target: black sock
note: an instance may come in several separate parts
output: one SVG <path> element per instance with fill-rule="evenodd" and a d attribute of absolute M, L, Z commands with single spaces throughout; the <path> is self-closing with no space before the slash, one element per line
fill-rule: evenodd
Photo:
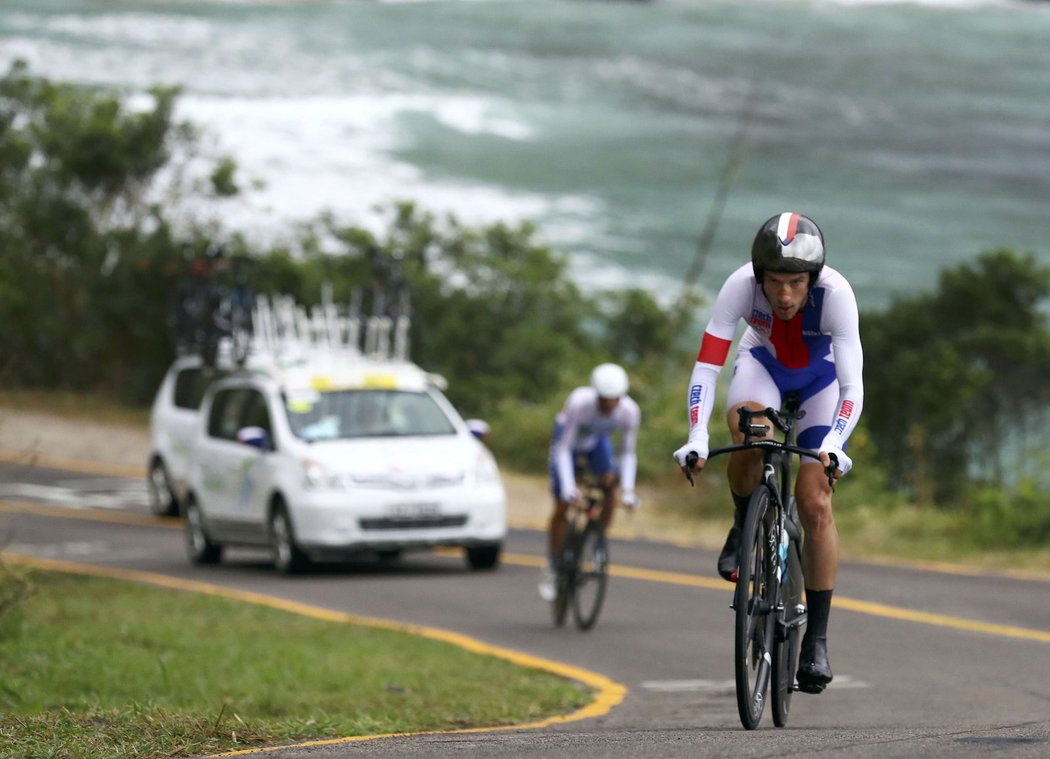
<path fill-rule="evenodd" d="M 751 496 L 741 496 L 731 492 L 735 507 L 734 518 L 734 525 L 739 528 L 743 526 L 745 515 Z"/>
<path fill-rule="evenodd" d="M 830 611 L 833 589 L 825 590 L 812 590 L 806 587 L 805 594 L 807 605 L 807 619 L 805 637 L 826 640 L 828 619 Z"/>

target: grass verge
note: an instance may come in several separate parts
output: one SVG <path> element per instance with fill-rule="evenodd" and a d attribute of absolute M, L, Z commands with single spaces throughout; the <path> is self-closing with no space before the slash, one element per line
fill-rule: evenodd
<path fill-rule="evenodd" d="M 36 570 L 7 570 L 0 583 L 31 589 L 30 594 L 0 616 L 0 758 L 27 759 L 61 756 L 69 759 L 140 758 L 197 755 L 291 741 L 515 724 L 569 712 L 589 702 L 589 690 L 562 677 L 403 632 L 330 622 L 219 597 L 159 589 L 130 582 Z"/>

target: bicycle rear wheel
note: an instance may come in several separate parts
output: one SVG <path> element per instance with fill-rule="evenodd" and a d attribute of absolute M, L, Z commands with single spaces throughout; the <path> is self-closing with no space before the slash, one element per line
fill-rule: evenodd
<path fill-rule="evenodd" d="M 734 599 L 735 619 L 735 667 L 736 689 L 739 716 L 744 727 L 749 730 L 757 728 L 762 715 L 771 672 L 771 661 L 775 632 L 775 607 L 777 584 L 771 575 L 772 561 L 768 553 L 770 532 L 772 524 L 768 487 L 761 485 L 753 492 L 742 531 L 739 553 L 739 572 Z"/>
<path fill-rule="evenodd" d="M 778 727 L 784 727 L 787 722 L 792 692 L 796 689 L 794 683 L 801 638 L 801 627 L 805 622 L 805 607 L 803 601 L 804 582 L 801 567 L 801 542 L 792 538 L 789 544 L 786 562 L 786 574 L 782 586 L 783 619 L 777 622 L 777 637 L 772 656 L 772 707 L 774 724 Z M 789 518 L 796 518 L 797 510 L 792 496 L 789 502 Z"/>
<path fill-rule="evenodd" d="M 590 521 L 586 527 L 580 538 L 577 555 L 578 560 L 573 593 L 573 607 L 574 617 L 577 627 L 582 630 L 589 630 L 597 620 L 604 600 L 607 578 L 608 549 L 602 525 L 596 521 Z"/>

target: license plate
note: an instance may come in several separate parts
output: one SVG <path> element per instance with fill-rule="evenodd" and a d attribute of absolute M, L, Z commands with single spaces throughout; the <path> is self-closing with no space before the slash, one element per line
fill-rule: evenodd
<path fill-rule="evenodd" d="M 391 506 L 389 510 L 389 515 L 394 518 L 405 519 L 427 517 L 439 515 L 441 511 L 440 505 L 436 503 L 404 503 Z"/>

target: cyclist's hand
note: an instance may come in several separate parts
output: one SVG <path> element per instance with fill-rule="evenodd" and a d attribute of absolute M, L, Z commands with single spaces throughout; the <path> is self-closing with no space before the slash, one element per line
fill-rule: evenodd
<path fill-rule="evenodd" d="M 582 493 L 578 488 L 574 486 L 561 494 L 561 500 L 565 503 L 579 503 L 582 499 Z"/>
<path fill-rule="evenodd" d="M 632 491 L 627 491 L 621 494 L 621 502 L 626 509 L 633 511 L 639 507 L 639 500 L 636 494 Z"/>
<path fill-rule="evenodd" d="M 706 451 L 701 451 L 699 447 L 696 443 L 688 443 L 677 450 L 672 454 L 678 464 L 687 475 L 696 472 L 702 471 L 706 462 Z M 690 453 L 694 454 L 697 458 L 692 467 L 692 472 L 689 469 L 687 459 Z"/>
<path fill-rule="evenodd" d="M 831 467 L 831 455 L 833 454 L 837 460 L 837 467 L 833 474 L 834 479 L 837 480 L 849 472 L 852 467 L 853 462 L 841 449 L 830 448 L 818 452 L 821 462 L 826 469 Z"/>

